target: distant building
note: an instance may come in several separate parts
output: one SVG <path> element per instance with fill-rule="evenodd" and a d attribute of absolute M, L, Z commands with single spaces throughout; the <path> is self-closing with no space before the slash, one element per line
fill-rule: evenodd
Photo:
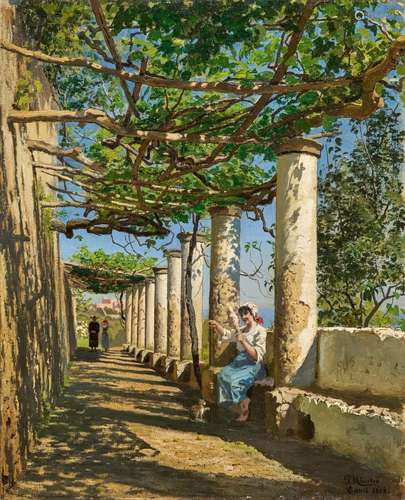
<path fill-rule="evenodd" d="M 101 303 L 96 304 L 96 308 L 104 310 L 105 309 L 111 309 L 111 310 L 119 312 L 121 309 L 120 303 L 118 300 L 110 299 L 102 299 Z"/>

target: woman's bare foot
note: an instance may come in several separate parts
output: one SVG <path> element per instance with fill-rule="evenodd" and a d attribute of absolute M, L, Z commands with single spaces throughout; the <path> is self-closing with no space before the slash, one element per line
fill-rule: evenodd
<path fill-rule="evenodd" d="M 249 416 L 249 406 L 250 400 L 251 399 L 247 398 L 241 402 L 240 405 L 241 411 L 239 417 L 238 417 L 234 420 L 237 422 L 246 422 Z"/>

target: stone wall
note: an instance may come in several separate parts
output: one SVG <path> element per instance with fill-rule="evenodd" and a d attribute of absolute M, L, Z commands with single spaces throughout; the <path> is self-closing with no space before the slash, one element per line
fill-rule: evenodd
<path fill-rule="evenodd" d="M 55 401 L 61 390 L 74 336 L 74 313 L 72 307 L 72 297 L 64 275 L 63 265 L 59 257 L 59 240 L 49 229 L 49 213 L 40 209 L 39 200 L 49 197 L 51 193 L 46 183 L 55 183 L 53 178 L 34 170 L 32 164 L 33 158 L 26 146 L 27 138 L 51 142 L 56 140 L 56 131 L 50 124 L 41 124 L 9 126 L 7 122 L 7 114 L 14 104 L 17 82 L 25 70 L 25 62 L 13 55 L 2 50 L 0 56 L 0 303 L 0 498 L 4 489 L 13 483 L 24 466 L 27 455 L 35 441 L 35 429 L 47 410 Z M 0 38 L 23 44 L 21 35 L 16 28 L 15 10 L 7 0 L 0 0 Z M 51 89 L 36 66 L 29 66 L 35 77 L 43 81 L 43 90 L 31 109 L 52 107 Z M 45 155 L 35 155 L 35 159 L 50 163 L 54 161 Z"/>
<path fill-rule="evenodd" d="M 398 397 L 405 398 L 405 333 L 387 328 L 325 328 L 318 330 L 318 350 L 319 354 L 318 363 L 318 384 L 321 388 L 356 393 L 367 393 L 377 396 Z"/>

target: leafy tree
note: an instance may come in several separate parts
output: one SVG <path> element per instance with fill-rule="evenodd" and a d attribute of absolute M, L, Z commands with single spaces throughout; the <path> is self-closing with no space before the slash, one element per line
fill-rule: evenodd
<path fill-rule="evenodd" d="M 84 228 L 97 234 L 105 234 L 114 230 L 125 231 L 138 236 L 165 235 L 171 223 L 189 221 L 191 213 L 203 215 L 210 206 L 233 203 L 248 211 L 270 202 L 275 196 L 274 160 L 276 147 L 280 141 L 308 133 L 314 126 L 329 130 L 339 117 L 366 118 L 380 106 L 383 86 L 392 86 L 398 72 L 405 71 L 401 59 L 405 45 L 399 11 L 387 8 L 382 13 L 376 9 L 381 3 L 374 0 L 313 0 L 236 2 L 229 0 L 199 2 L 184 0 L 157 1 L 63 0 L 23 0 L 21 11 L 27 27 L 34 22 L 35 46 L 43 52 L 28 51 L 1 40 L 1 47 L 44 62 L 50 67 L 63 112 L 17 110 L 9 114 L 9 122 L 52 121 L 78 124 L 77 128 L 67 127 L 62 149 L 31 142 L 30 149 L 44 151 L 65 159 L 65 166 L 52 171 L 65 183 L 58 191 L 65 199 L 51 206 L 72 206 L 83 209 L 84 217 L 52 226 L 71 237 L 74 230 Z M 52 170 L 49 164 L 38 168 Z"/>
<path fill-rule="evenodd" d="M 152 267 L 156 264 L 156 259 L 152 257 L 143 258 L 136 255 L 119 252 L 108 254 L 103 250 L 90 251 L 86 245 L 82 245 L 78 251 L 70 257 L 71 264 L 66 266 L 74 285 L 80 286 L 88 291 L 95 293 L 124 292 L 128 287 L 152 273 Z"/>
<path fill-rule="evenodd" d="M 392 302 L 405 294 L 404 256 L 405 252 L 405 208 L 401 195 L 400 170 L 404 160 L 403 144 L 405 132 L 399 124 L 400 112 L 398 106 L 393 109 L 388 107 L 379 111 L 368 120 L 362 123 L 355 121 L 350 124 L 356 139 L 351 151 L 343 151 L 340 145 L 342 138 L 338 139 L 319 186 L 319 213 L 318 228 L 319 248 L 318 281 L 320 300 L 320 320 L 323 325 L 367 326 L 374 324 L 386 325 L 388 317 L 392 322 L 394 313 L 398 314 L 402 311 Z M 389 306 L 386 315 L 381 310 L 384 304 Z"/>
<path fill-rule="evenodd" d="M 88 311 L 90 307 L 92 302 L 90 298 L 85 297 L 84 291 L 78 288 L 73 288 L 72 291 L 73 295 L 75 299 L 75 304 L 77 313 L 80 314 L 84 312 L 84 311 Z"/>

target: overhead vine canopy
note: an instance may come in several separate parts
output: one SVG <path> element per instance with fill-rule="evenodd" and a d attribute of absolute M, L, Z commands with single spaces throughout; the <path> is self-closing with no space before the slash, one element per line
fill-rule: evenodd
<path fill-rule="evenodd" d="M 90 251 L 84 244 L 78 251 L 71 256 L 70 262 L 64 262 L 64 268 L 72 285 L 79 289 L 94 293 L 102 293 L 121 292 L 152 275 L 152 268 L 156 263 L 156 259 L 150 257 L 146 258 L 142 258 L 138 256 L 121 252 L 115 252 L 111 254 L 107 254 L 101 249 L 94 251 Z"/>
<path fill-rule="evenodd" d="M 81 290 L 93 293 L 103 293 L 120 292 L 145 279 L 144 275 L 135 275 L 118 272 L 113 272 L 109 270 L 94 270 L 94 268 L 68 262 L 64 262 L 64 269 L 72 286 Z"/>
<path fill-rule="evenodd" d="M 164 1 L 124 0 L 119 2 L 95 0 L 86 1 L 22 0 L 21 11 L 28 31 L 34 34 L 33 46 L 27 49 L 1 39 L 0 47 L 44 63 L 58 93 L 61 109 L 57 111 L 18 109 L 9 114 L 11 124 L 43 121 L 74 124 L 63 130 L 63 141 L 57 146 L 36 141 L 29 142 L 31 150 L 47 152 L 62 160 L 64 164 L 35 164 L 36 168 L 52 171 L 63 183 L 57 190 L 63 199 L 47 206 L 83 208 L 83 216 L 66 222 L 54 222 L 54 228 L 72 236 L 75 228 L 103 234 L 116 230 L 142 236 L 165 235 L 171 223 L 188 220 L 191 213 L 203 213 L 212 206 L 233 203 L 258 214 L 259 207 L 271 202 L 275 195 L 274 159 L 276 146 L 282 141 L 309 133 L 314 129 L 331 130 L 336 120 L 345 117 L 361 120 L 369 116 L 382 105 L 385 88 L 401 93 L 405 44 L 399 12 L 372 0 L 310 0 L 282 1 L 180 0 Z"/>

